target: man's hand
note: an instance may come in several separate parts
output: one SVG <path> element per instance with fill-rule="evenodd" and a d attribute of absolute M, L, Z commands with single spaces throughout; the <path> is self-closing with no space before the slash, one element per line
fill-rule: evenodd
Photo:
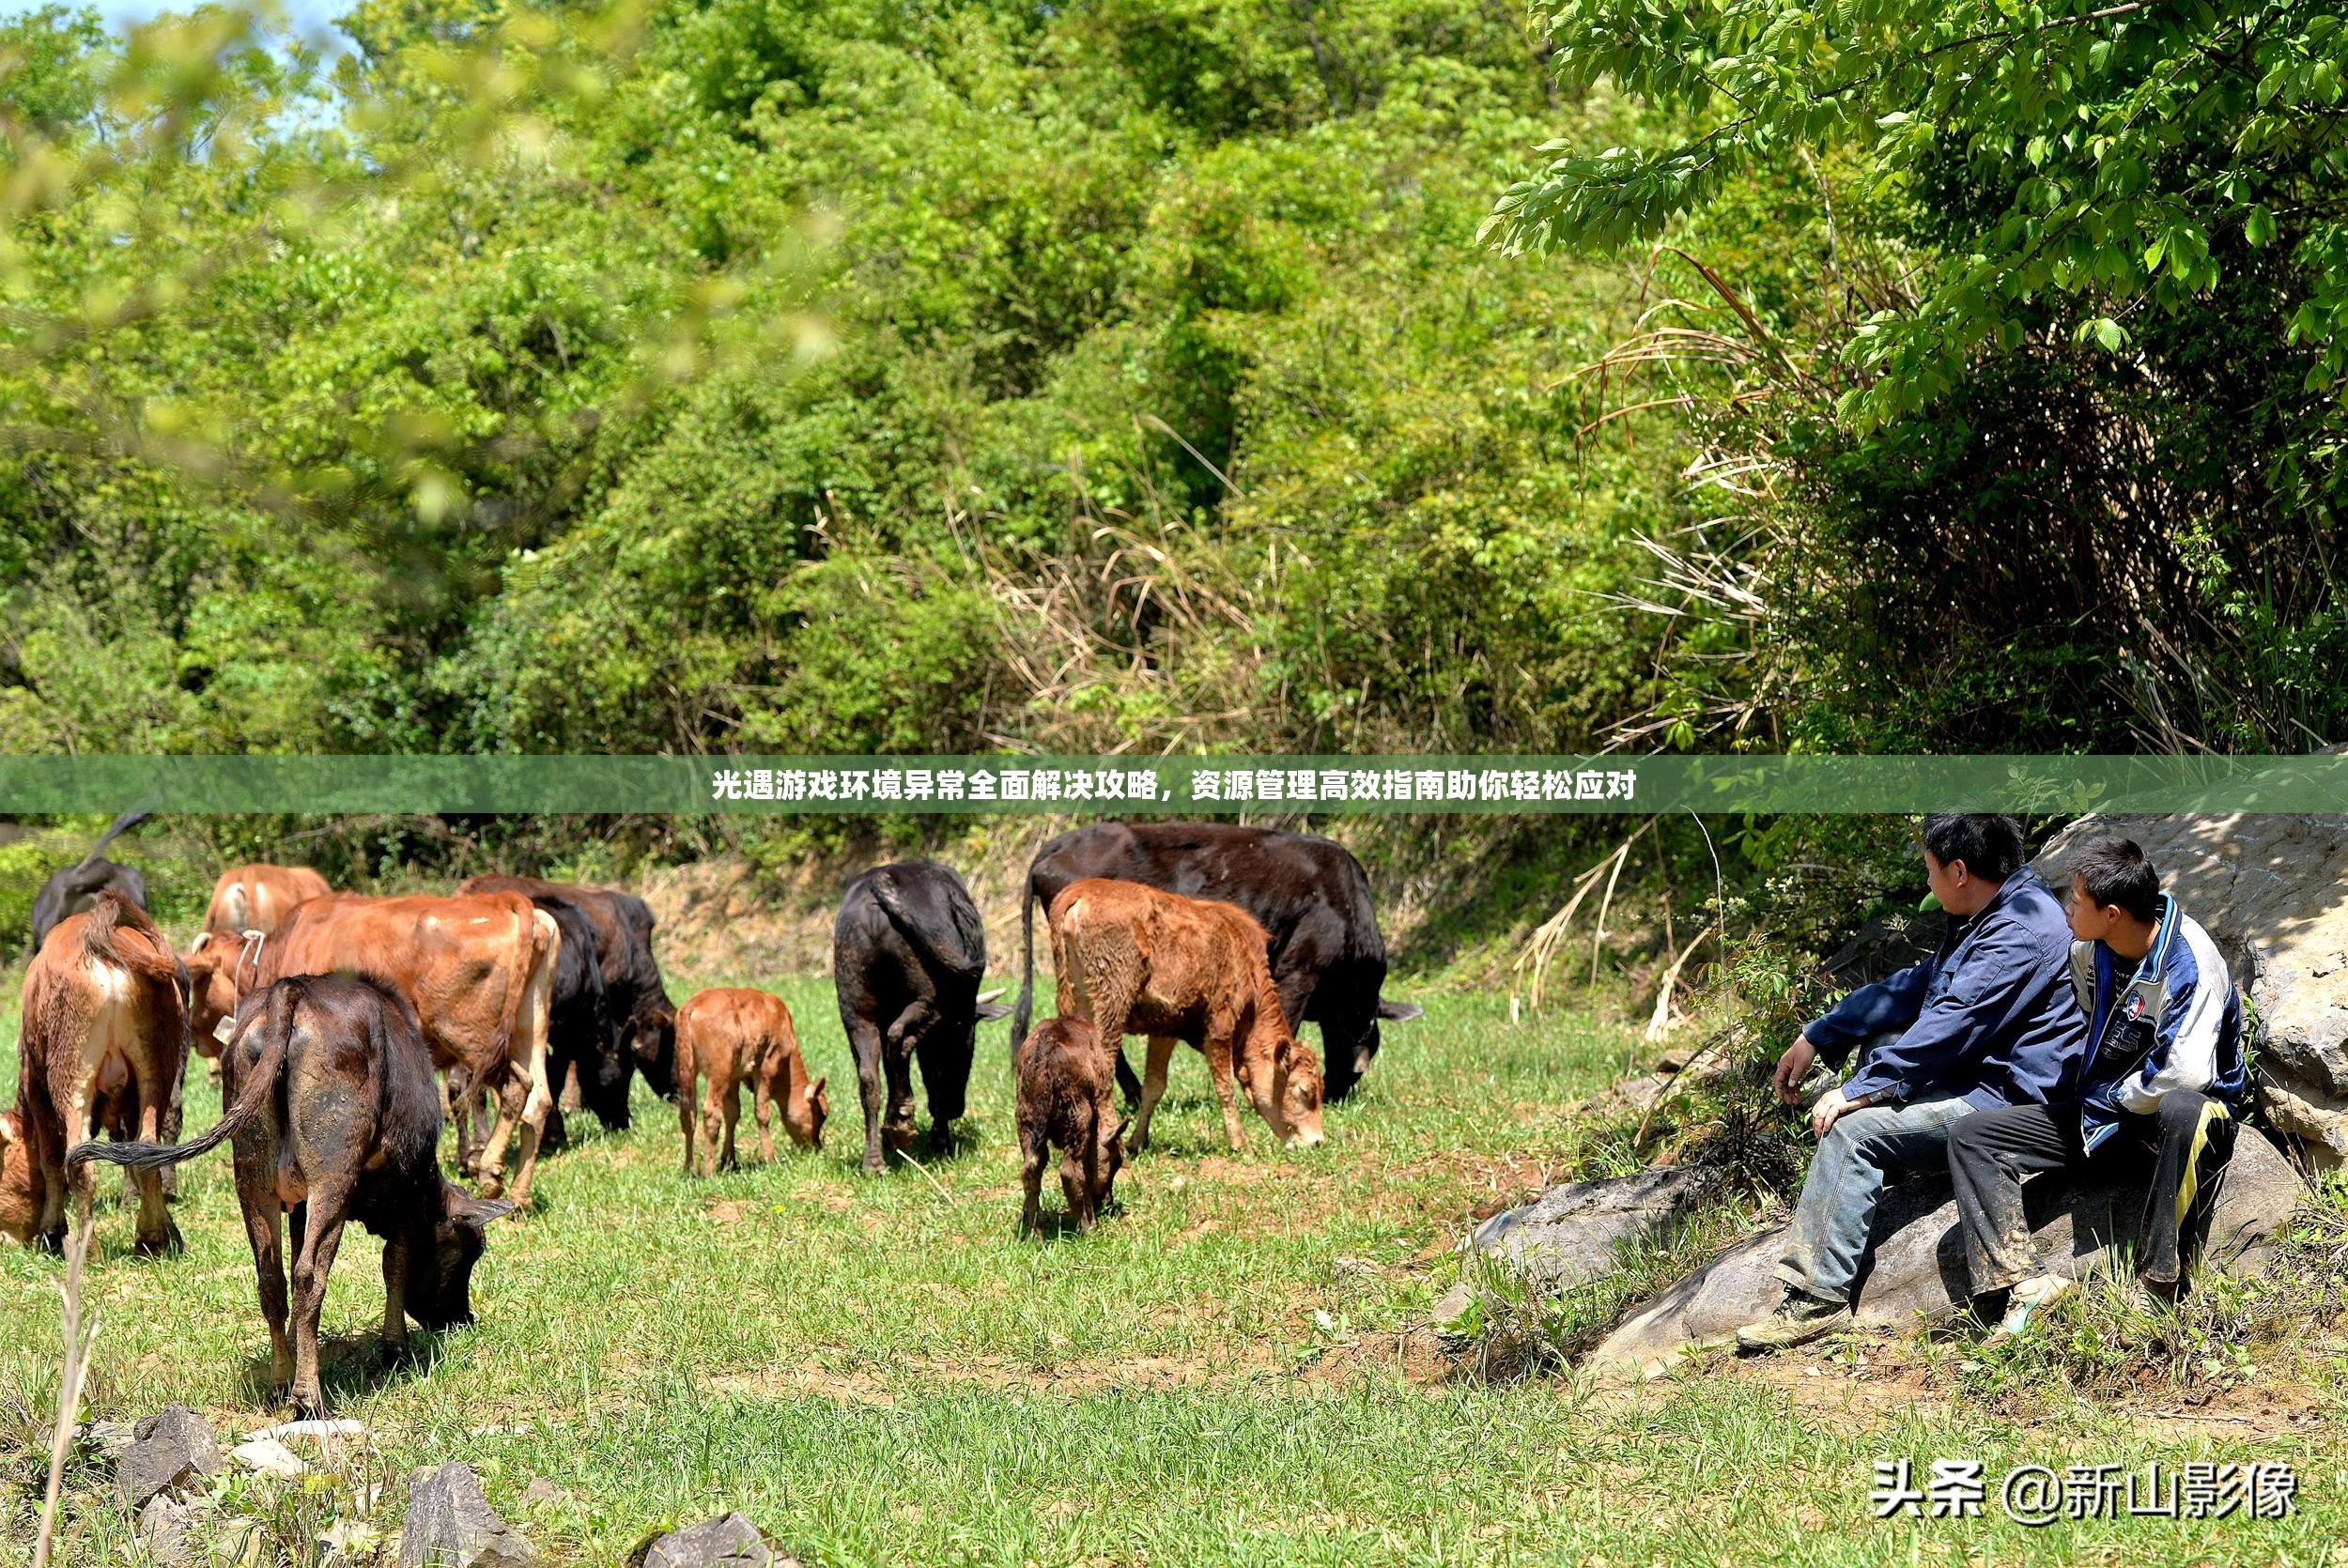
<path fill-rule="evenodd" d="M 1781 1102 L 1789 1106 L 1798 1102 L 1800 1086 L 1809 1072 L 1816 1058 L 1816 1048 L 1807 1038 L 1806 1034 L 1799 1037 L 1782 1056 L 1773 1074 L 1773 1084 Z"/>
<path fill-rule="evenodd" d="M 1870 1097 L 1848 1098 L 1839 1086 L 1826 1092 L 1812 1108 L 1810 1119 L 1815 1136 L 1822 1140 L 1838 1118 L 1848 1112 L 1863 1108 L 1871 1102 Z"/>

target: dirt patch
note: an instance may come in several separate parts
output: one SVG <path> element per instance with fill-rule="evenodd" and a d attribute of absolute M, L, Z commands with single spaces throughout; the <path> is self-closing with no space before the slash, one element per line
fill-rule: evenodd
<path fill-rule="evenodd" d="M 1233 1356 L 1213 1361 L 1162 1356 L 1135 1356 L 1112 1360 L 1062 1361 L 1041 1366 L 1016 1358 L 988 1357 L 951 1361 L 925 1359 L 907 1360 L 886 1376 L 867 1367 L 841 1372 L 816 1363 L 763 1368 L 711 1379 L 713 1388 L 741 1396 L 765 1399 L 817 1397 L 843 1404 L 893 1407 L 911 1392 L 955 1386 L 973 1386 L 999 1391 L 1031 1391 L 1078 1397 L 1113 1391 L 1149 1392 L 1260 1382 L 1278 1372 L 1278 1358 L 1271 1345 L 1247 1345 Z"/>

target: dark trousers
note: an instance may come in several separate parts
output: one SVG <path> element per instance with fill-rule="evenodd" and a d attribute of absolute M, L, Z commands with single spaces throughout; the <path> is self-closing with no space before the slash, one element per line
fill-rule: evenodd
<path fill-rule="evenodd" d="M 2075 1168 L 2087 1164 L 2076 1102 L 1993 1109 L 1973 1114 L 1955 1124 L 1949 1133 L 1949 1160 L 1975 1294 L 2001 1289 L 2042 1272 L 2022 1205 L 2021 1179 L 2030 1173 Z M 2173 1090 L 2164 1095 L 2158 1115 L 2145 1127 L 2149 1139 L 2125 1127 L 2099 1150 L 2096 1159 L 2141 1160 L 2147 1141 L 2154 1145 L 2154 1158 L 2139 1239 L 2139 1272 L 2147 1282 L 2167 1286 L 2179 1279 L 2181 1238 L 2189 1212 L 2205 1208 L 2212 1179 L 2231 1154 L 2234 1126 L 2222 1103 L 2193 1091 Z"/>

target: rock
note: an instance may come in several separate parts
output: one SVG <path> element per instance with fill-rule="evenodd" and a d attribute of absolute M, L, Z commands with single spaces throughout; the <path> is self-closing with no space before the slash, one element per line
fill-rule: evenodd
<path fill-rule="evenodd" d="M 1899 1181 L 1888 1189 L 1876 1219 L 1874 1253 L 1860 1280 L 1855 1316 L 1861 1327 L 1904 1329 L 1953 1314 L 1969 1297 L 1970 1283 L 1956 1209 L 1945 1176 Z M 1728 1343 L 1737 1328 L 1768 1314 L 1783 1291 L 1774 1272 L 1785 1229 L 1782 1224 L 1738 1244 L 1659 1295 L 1601 1342 L 1585 1363 L 1607 1373 L 1651 1371 L 1687 1350 Z M 2036 1176 L 2025 1184 L 2025 1205 L 2041 1257 L 2056 1273 L 2083 1278 L 2100 1267 L 2108 1246 L 2135 1239 L 2147 1181 L 2141 1173 L 2105 1176 L 2076 1188 L 2061 1177 Z M 2242 1258 L 2287 1222 L 2304 1186 L 2269 1139 L 2245 1129 L 2224 1176 L 2196 1266 L 2226 1267 Z"/>
<path fill-rule="evenodd" d="M 131 1443 L 122 1452 L 117 1469 L 118 1484 L 125 1510 L 137 1514 L 156 1496 L 192 1486 L 219 1471 L 223 1461 L 214 1437 L 203 1420 L 182 1406 L 175 1405 L 136 1423 Z"/>
<path fill-rule="evenodd" d="M 767 1568 L 780 1560 L 766 1545 L 756 1528 L 738 1512 L 691 1527 L 666 1534 L 653 1541 L 634 1561 L 638 1568 Z"/>
<path fill-rule="evenodd" d="M 297 1480 L 308 1473 L 310 1467 L 281 1442 L 270 1437 L 247 1441 L 231 1451 L 231 1457 L 250 1469 L 282 1480 Z"/>
<path fill-rule="evenodd" d="M 137 1515 L 135 1537 L 147 1560 L 161 1568 L 178 1568 L 200 1561 L 207 1555 L 196 1529 L 196 1511 L 186 1503 L 161 1493 L 149 1499 Z"/>
<path fill-rule="evenodd" d="M 525 1489 L 521 1498 L 522 1506 L 529 1508 L 544 1507 L 560 1502 L 564 1498 L 562 1489 L 546 1478 L 540 1477 L 533 1480 Z"/>
<path fill-rule="evenodd" d="M 488 1506 L 476 1473 L 466 1464 L 452 1461 L 425 1473 L 412 1484 L 400 1542 L 398 1568 L 516 1568 L 537 1561 L 536 1551 Z"/>
<path fill-rule="evenodd" d="M 86 1443 L 107 1463 L 118 1464 L 122 1456 L 136 1439 L 135 1423 L 112 1421 L 96 1421 L 88 1423 L 82 1429 L 81 1440 Z M 54 1437 L 54 1428 L 43 1428 L 39 1447 L 42 1453 L 48 1452 Z"/>
<path fill-rule="evenodd" d="M 1570 1183 L 1550 1190 L 1533 1203 L 1490 1217 L 1467 1239 L 1462 1249 L 1496 1260 L 1530 1282 L 1554 1289 L 1568 1288 L 1613 1270 L 1620 1244 L 1643 1237 L 1706 1197 L 1718 1182 L 1714 1174 L 1701 1167 L 1654 1167 L 1628 1176 Z M 1435 1304 L 1431 1322 L 1439 1330 L 1450 1331 L 1468 1322 L 1478 1299 L 1472 1271 Z"/>
<path fill-rule="evenodd" d="M 2261 1105 L 2272 1126 L 2306 1141 L 2311 1154 L 2329 1166 L 2348 1161 L 2348 815 L 2174 814 L 2152 816 L 2117 815 L 2082 818 L 2050 841 L 2035 864 L 2058 891 L 2068 884 L 2067 859 L 2086 838 L 2103 831 L 2119 831 L 2140 844 L 2161 872 L 2163 883 L 2217 942 L 2259 1017 L 2258 1058 Z"/>

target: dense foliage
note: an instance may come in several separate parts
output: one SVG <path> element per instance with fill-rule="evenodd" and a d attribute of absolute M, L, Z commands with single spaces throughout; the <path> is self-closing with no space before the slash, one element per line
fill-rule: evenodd
<path fill-rule="evenodd" d="M 1668 8 L 1600 0 L 1537 7 L 1567 91 L 1609 79 L 1663 113 L 1642 139 L 1568 134 L 1547 169 L 1506 189 L 1486 232 L 1509 251 L 1605 250 L 1661 238 L 1698 264 L 1687 310 L 1625 347 L 1624 366 L 1664 367 L 1698 416 L 1729 526 L 1698 539 L 1675 564 L 1687 605 L 1745 625 L 1746 660 L 1689 677 L 1665 706 L 1691 726 L 1767 716 L 1787 740 L 1815 746 L 2306 750 L 2348 728 L 2348 691 L 2333 675 L 2348 647 L 2337 590 L 2348 341 L 2348 164 L 2340 20 L 2309 0 L 2242 5 L 1875 0 L 1815 8 L 1774 0 L 1709 0 Z"/>
<path fill-rule="evenodd" d="M 369 1 L 344 22 L 361 48 L 333 73 L 218 11 L 117 42 L 59 9 L 5 24 L 9 221 L 0 373 L 0 747 L 17 750 L 880 750 L 1015 748 L 1586 749 L 1649 700 L 1654 636 L 1619 599 L 1679 503 L 1672 443 L 1580 435 L 1590 390 L 1574 376 L 1630 327 L 1634 299 L 1619 268 L 1517 266 L 1473 246 L 1492 165 L 1558 115 L 1599 124 L 1607 102 L 1555 98 L 1516 18 L 1477 0 L 1104 0 L 1044 9 L 981 0 L 733 0 L 548 17 L 465 0 Z"/>

